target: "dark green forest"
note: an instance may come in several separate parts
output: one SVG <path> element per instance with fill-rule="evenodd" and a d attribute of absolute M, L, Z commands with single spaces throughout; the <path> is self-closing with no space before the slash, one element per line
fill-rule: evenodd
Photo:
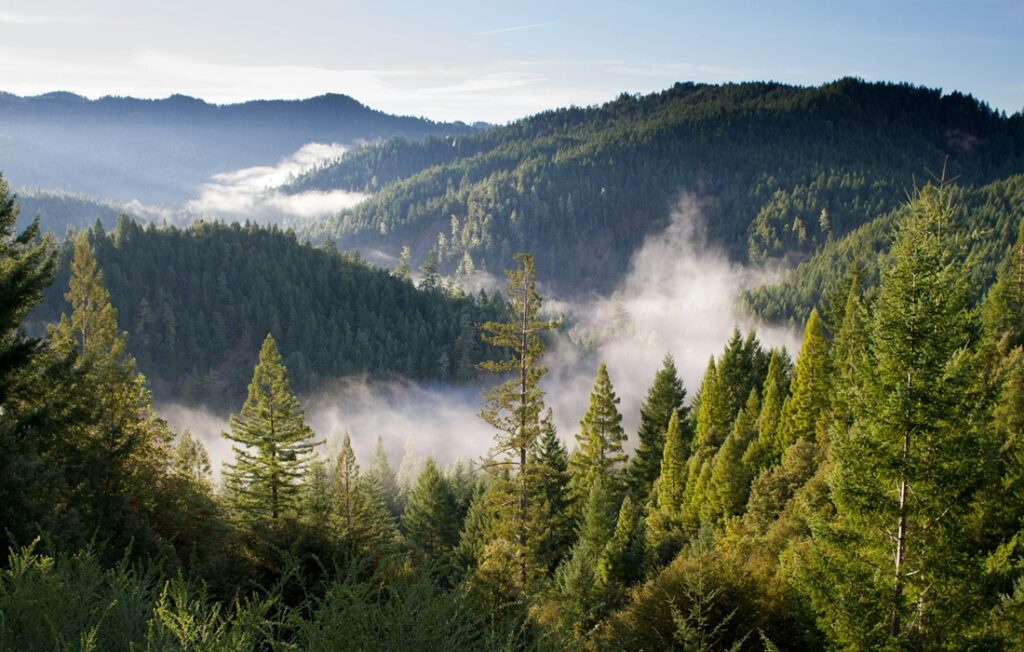
<path fill-rule="evenodd" d="M 480 323 L 501 317 L 503 299 L 483 293 L 469 297 L 446 287 L 436 274 L 425 276 L 418 289 L 409 279 L 372 266 L 355 255 L 340 253 L 331 246 L 315 248 L 298 242 L 293 232 L 250 224 L 195 223 L 187 228 L 144 226 L 123 217 L 109 233 L 98 224 L 83 232 L 93 251 L 122 328 L 132 333 L 128 346 L 157 397 L 207 405 L 224 411 L 244 398 L 255 353 L 267 332 L 275 333 L 296 391 L 309 393 L 331 379 L 349 375 L 440 381 L 465 382 L 478 377 L 475 366 L 488 352 L 476 333 Z M 43 300 L 30 317 L 36 323 L 55 322 L 69 307 L 64 298 L 76 239 L 72 236 L 61 248 L 55 282 L 43 292 Z"/>
<path fill-rule="evenodd" d="M 15 198 L 0 185 L 0 547 L 11 550 L 0 574 L 0 650 L 1016 650 L 1024 644 L 1024 237 L 1017 178 L 977 190 L 925 183 L 860 245 L 847 245 L 827 282 L 834 288 L 815 299 L 783 292 L 765 306 L 805 317 L 800 351 L 766 348 L 754 333 L 727 332 L 699 387 L 684 387 L 671 357 L 651 376 L 632 453 L 608 367 L 598 364 L 587 410 L 574 433 L 557 433 L 541 387 L 550 332 L 537 282 L 550 257 L 510 254 L 505 291 L 484 300 L 448 296 L 433 273 L 425 288 L 329 249 L 296 245 L 295 235 L 275 229 L 199 224 L 187 230 L 145 228 L 123 220 L 113 232 L 86 231 L 61 247 L 34 226 L 17 231 Z M 470 360 L 496 381 L 481 403 L 480 416 L 495 432 L 491 454 L 446 470 L 429 460 L 414 480 L 401 482 L 380 445 L 369 459 L 356 459 L 347 435 L 333 456 L 307 425 L 296 390 L 315 362 L 293 355 L 309 310 L 336 303 L 339 315 L 312 315 L 312 320 L 374 320 L 369 354 L 410 360 L 410 373 L 428 375 L 464 319 L 478 320 Z M 247 338 L 230 352 L 251 382 L 234 404 L 228 432 L 235 453 L 215 483 L 208 454 L 189 432 L 173 433 L 154 413 L 147 379 L 180 362 L 146 346 L 137 360 L 132 340 L 168 336 L 151 326 L 169 321 L 205 345 L 222 332 Z M 226 287 L 249 289 L 213 299 L 233 314 L 224 331 L 189 304 L 190 294 Z M 389 330 L 389 321 L 412 315 L 439 330 Z M 932 106 L 939 97 L 908 87 L 880 87 Z M 174 320 L 139 320 L 144 300 L 151 311 L 169 307 Z M 1016 124 L 989 112 L 980 128 L 1009 129 Z M 49 324 L 30 337 L 21 326 L 30 315 Z M 326 349 L 345 339 L 312 331 Z M 229 268 L 240 276 L 220 281 L 211 270 Z M 540 117 L 549 121 L 585 114 L 572 110 Z M 623 113 L 641 102 L 627 96 L 618 102 Z M 359 359 L 371 373 L 382 358 Z M 381 294 L 401 310 L 369 301 Z M 982 247 L 972 229 L 990 233 Z M 141 282 L 125 286 L 129 268 Z M 948 102 L 979 108 L 962 96 Z M 991 147 L 1014 147 L 1001 137 Z"/>
<path fill-rule="evenodd" d="M 602 106 L 552 110 L 504 126 L 468 135 L 426 138 L 418 143 L 396 138 L 346 153 L 338 162 L 308 173 L 291 184 L 293 191 L 336 188 L 372 193 L 374 197 L 327 220 L 304 227 L 301 235 L 318 240 L 337 240 L 342 248 L 373 246 L 397 253 L 402 244 L 410 247 L 417 261 L 433 249 L 445 271 L 485 269 L 495 274 L 512 265 L 512 253 L 527 250 L 535 256 L 542 279 L 563 293 L 613 290 L 644 237 L 665 227 L 681 193 L 699 197 L 710 241 L 724 247 L 736 261 L 760 261 L 781 257 L 797 261 L 904 203 L 911 189 L 943 171 L 969 189 L 1024 171 L 1024 117 L 997 112 L 970 96 L 903 84 L 871 83 L 848 78 L 818 87 L 796 87 L 776 83 L 708 84 L 680 83 L 665 91 L 644 96 L 624 95 Z"/>

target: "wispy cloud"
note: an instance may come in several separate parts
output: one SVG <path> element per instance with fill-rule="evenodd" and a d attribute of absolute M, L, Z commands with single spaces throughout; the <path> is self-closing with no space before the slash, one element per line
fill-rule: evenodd
<path fill-rule="evenodd" d="M 503 28 L 474 32 L 470 35 L 475 36 L 480 36 L 497 34 L 535 29 L 548 27 L 560 24 L 565 21 L 558 20 L 538 23 Z"/>
<path fill-rule="evenodd" d="M 68 24 L 92 24 L 105 22 L 97 18 L 73 14 L 37 14 L 18 12 L 0 11 L 0 24 L 23 25 Z"/>

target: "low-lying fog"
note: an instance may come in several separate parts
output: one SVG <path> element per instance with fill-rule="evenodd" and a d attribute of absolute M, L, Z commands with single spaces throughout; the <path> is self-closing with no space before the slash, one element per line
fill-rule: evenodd
<path fill-rule="evenodd" d="M 573 328 L 549 346 L 545 361 L 550 371 L 543 381 L 547 403 L 553 410 L 560 435 L 571 447 L 588 399 L 598 361 L 605 361 L 618 396 L 626 430 L 632 436 L 638 424 L 640 404 L 666 352 L 673 355 L 690 397 L 699 387 L 709 356 L 720 352 L 736 325 L 745 331 L 754 327 L 765 346 L 786 346 L 793 353 L 799 345 L 798 334 L 788 329 L 761 326 L 738 309 L 737 297 L 742 290 L 771 278 L 766 270 L 736 266 L 706 241 L 698 200 L 685 196 L 679 203 L 666 230 L 648 238 L 633 257 L 631 267 L 615 295 L 584 304 L 564 303 L 541 292 L 550 311 L 572 315 Z M 379 435 L 396 469 L 407 447 L 421 460 L 431 455 L 442 464 L 478 459 L 489 450 L 493 434 L 477 414 L 482 404 L 483 389 L 344 379 L 305 401 L 307 422 L 327 442 L 324 453 L 333 454 L 344 431 L 350 432 L 357 457 L 365 463 Z M 220 463 L 231 458 L 231 445 L 219 435 L 227 428 L 226 420 L 197 409 L 165 404 L 157 408 L 175 430 L 189 429 L 203 440 L 219 473 Z"/>

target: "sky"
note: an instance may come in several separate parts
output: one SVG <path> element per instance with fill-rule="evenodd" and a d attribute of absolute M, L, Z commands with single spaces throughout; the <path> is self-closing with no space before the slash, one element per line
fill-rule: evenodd
<path fill-rule="evenodd" d="M 621 94 L 660 91 L 677 81 L 713 82 L 773 80 L 809 86 L 852 75 L 871 80 L 901 81 L 969 93 L 1010 114 L 1024 109 L 1024 8 L 1022 0 L 763 2 L 532 1 L 490 3 L 437 0 L 430 2 L 295 0 L 287 3 L 258 0 L 119 0 L 0 2 L 0 90 L 26 95 L 65 89 L 91 97 L 122 95 L 156 98 L 179 92 L 222 104 L 259 98 L 304 98 L 328 92 L 344 93 L 385 112 L 447 120 L 505 122 L 556 106 L 596 104 Z"/>

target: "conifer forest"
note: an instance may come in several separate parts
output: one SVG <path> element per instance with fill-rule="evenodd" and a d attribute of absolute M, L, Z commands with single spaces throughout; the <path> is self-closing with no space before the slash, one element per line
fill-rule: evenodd
<path fill-rule="evenodd" d="M 843 77 L 821 84 L 685 81 L 596 103 L 549 103 L 512 120 L 476 121 L 468 102 L 464 120 L 393 115 L 335 93 L 303 100 L 209 102 L 177 94 L 165 100 L 0 93 L 0 651 L 818 651 L 1024 651 L 1024 112 L 1008 113 L 964 92 Z M 472 32 L 476 39 L 563 30 L 563 20 Z M 0 29 L 35 26 L 36 15 L 0 13 Z"/>

